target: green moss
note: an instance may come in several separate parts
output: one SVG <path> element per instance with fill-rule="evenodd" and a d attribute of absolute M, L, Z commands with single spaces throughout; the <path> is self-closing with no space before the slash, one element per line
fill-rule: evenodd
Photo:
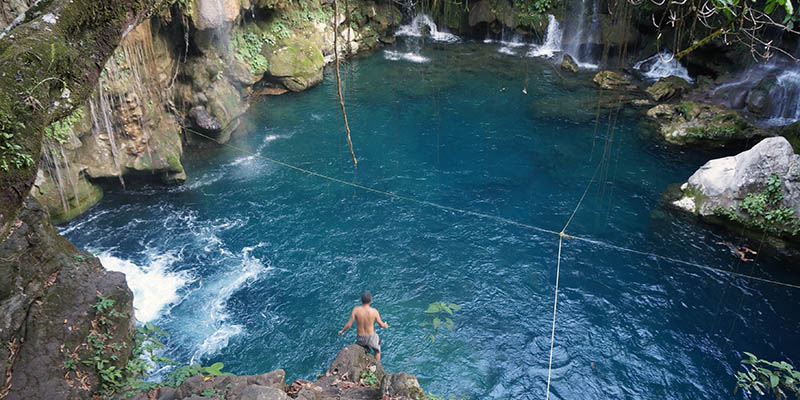
<path fill-rule="evenodd" d="M 260 32 L 255 28 L 250 28 L 242 32 L 233 33 L 232 43 L 236 58 L 249 66 L 254 74 L 263 74 L 267 69 L 269 65 L 268 59 L 261 53 L 265 45 L 274 45 L 275 41 L 274 37 L 267 33 Z"/>
<path fill-rule="evenodd" d="M 74 135 L 73 130 L 75 124 L 84 118 L 84 113 L 83 108 L 78 108 L 70 115 L 58 121 L 53 122 L 49 127 L 45 128 L 45 137 L 51 138 L 59 143 L 64 144 L 68 142 L 70 138 Z"/>

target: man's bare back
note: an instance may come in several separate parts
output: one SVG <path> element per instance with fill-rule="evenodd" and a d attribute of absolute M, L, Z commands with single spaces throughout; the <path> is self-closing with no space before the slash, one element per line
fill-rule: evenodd
<path fill-rule="evenodd" d="M 341 336 L 352 326 L 353 322 L 357 322 L 357 343 L 374 350 L 376 359 L 380 362 L 380 340 L 375 333 L 374 326 L 376 322 L 383 328 L 388 328 L 388 324 L 381 320 L 380 314 L 377 309 L 371 307 L 371 294 L 367 291 L 362 297 L 362 305 L 353 308 L 349 319 L 342 330 L 337 333 Z"/>

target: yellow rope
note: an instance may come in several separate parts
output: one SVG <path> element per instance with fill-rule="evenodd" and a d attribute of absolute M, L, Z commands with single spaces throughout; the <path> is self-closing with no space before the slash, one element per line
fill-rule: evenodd
<path fill-rule="evenodd" d="M 594 244 L 613 249 L 651 257 L 698 268 L 742 277 L 748 279 L 795 289 L 800 289 L 800 285 L 791 284 L 734 272 L 719 268 L 668 257 L 653 253 L 632 249 L 593 239 L 572 235 L 541 227 L 516 221 L 506 218 L 444 205 L 436 203 L 377 189 L 343 180 L 289 164 L 260 154 L 255 153 L 228 143 L 222 143 L 213 138 L 189 128 L 184 128 L 193 133 L 222 145 L 252 156 L 268 161 L 287 168 L 334 182 L 381 195 L 457 213 L 483 218 L 540 232 L 559 236 L 568 239 L 572 239 Z"/>

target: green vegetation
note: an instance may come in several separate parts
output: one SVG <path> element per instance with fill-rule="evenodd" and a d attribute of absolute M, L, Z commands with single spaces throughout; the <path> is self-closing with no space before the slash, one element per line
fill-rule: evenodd
<path fill-rule="evenodd" d="M 58 121 L 52 123 L 49 127 L 45 128 L 45 137 L 52 139 L 61 144 L 67 143 L 73 134 L 73 130 L 75 123 L 79 122 L 84 116 L 84 112 L 82 108 L 78 108 L 70 115 Z"/>
<path fill-rule="evenodd" d="M 426 320 L 420 324 L 424 327 L 429 326 L 433 329 L 428 335 L 432 342 L 435 341 L 436 334 L 439 332 L 439 328 L 443 326 L 450 331 L 454 331 L 454 323 L 451 317 L 455 311 L 462 309 L 459 305 L 451 303 L 439 302 L 435 302 L 430 304 L 424 312 L 426 315 Z"/>
<path fill-rule="evenodd" d="M 520 26 L 533 28 L 543 23 L 548 19 L 547 14 L 555 4 L 556 0 L 525 0 L 514 2 L 514 10 L 517 16 L 517 24 Z"/>
<path fill-rule="evenodd" d="M 170 335 L 152 323 L 147 323 L 137 328 L 130 356 L 123 369 L 115 365 L 124 354 L 123 350 L 127 347 L 124 342 L 114 341 L 116 331 L 125 316 L 116 310 L 116 301 L 99 293 L 92 307 L 95 314 L 91 329 L 85 340 L 63 363 L 62 368 L 67 371 L 65 377 L 68 381 L 74 378 L 80 379 L 86 375 L 80 366 L 94 370 L 100 378 L 99 388 L 94 395 L 106 397 L 117 395 L 128 397 L 162 386 L 177 388 L 185 380 L 193 376 L 215 376 L 232 375 L 221 371 L 225 365 L 221 361 L 205 367 L 197 365 L 186 365 L 175 368 L 162 382 L 148 382 L 149 372 L 160 364 L 174 364 L 171 360 L 160 355 L 163 346 L 161 339 Z"/>
<path fill-rule="evenodd" d="M 377 376 L 375 372 L 370 370 L 365 370 L 361 372 L 360 381 L 363 385 L 373 387 L 378 387 L 379 382 Z"/>
<path fill-rule="evenodd" d="M 232 41 L 236 58 L 243 62 L 247 63 L 253 71 L 266 71 L 268 67 L 268 60 L 265 56 L 261 54 L 262 49 L 265 44 L 274 45 L 275 41 L 274 37 L 267 36 L 267 33 L 260 35 L 253 32 L 241 32 L 233 35 Z"/>
<path fill-rule="evenodd" d="M 749 193 L 737 206 L 732 206 L 728 209 L 718 208 L 714 210 L 715 215 L 753 227 L 768 233 L 777 235 L 788 234 L 793 236 L 800 232 L 800 222 L 791 207 L 781 207 L 783 196 L 782 181 L 778 175 L 774 174 L 766 181 L 766 188 L 760 193 Z M 737 211 L 742 213 L 749 218 L 742 218 Z"/>
<path fill-rule="evenodd" d="M 754 391 L 763 397 L 769 391 L 778 399 L 787 399 L 789 394 L 796 398 L 800 399 L 800 371 L 796 371 L 791 364 L 784 361 L 778 362 L 774 361 L 772 362 L 760 359 L 751 353 L 743 352 L 748 358 L 740 362 L 748 369 L 744 372 L 736 372 L 737 385 L 735 391 L 741 388 L 744 393 L 749 397 Z"/>
<path fill-rule="evenodd" d="M 11 168 L 20 169 L 27 168 L 33 165 L 34 161 L 31 155 L 23 151 L 23 147 L 13 141 L 15 134 L 25 128 L 24 123 L 17 121 L 13 121 L 10 117 L 4 110 L 0 110 L 0 168 L 4 171 L 9 172 Z"/>

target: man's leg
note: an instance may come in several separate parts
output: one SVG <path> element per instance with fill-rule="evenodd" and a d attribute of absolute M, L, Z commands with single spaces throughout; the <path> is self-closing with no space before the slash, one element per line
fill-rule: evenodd
<path fill-rule="evenodd" d="M 375 357 L 378 362 L 380 362 L 381 356 L 381 352 L 377 350 L 375 352 Z"/>

